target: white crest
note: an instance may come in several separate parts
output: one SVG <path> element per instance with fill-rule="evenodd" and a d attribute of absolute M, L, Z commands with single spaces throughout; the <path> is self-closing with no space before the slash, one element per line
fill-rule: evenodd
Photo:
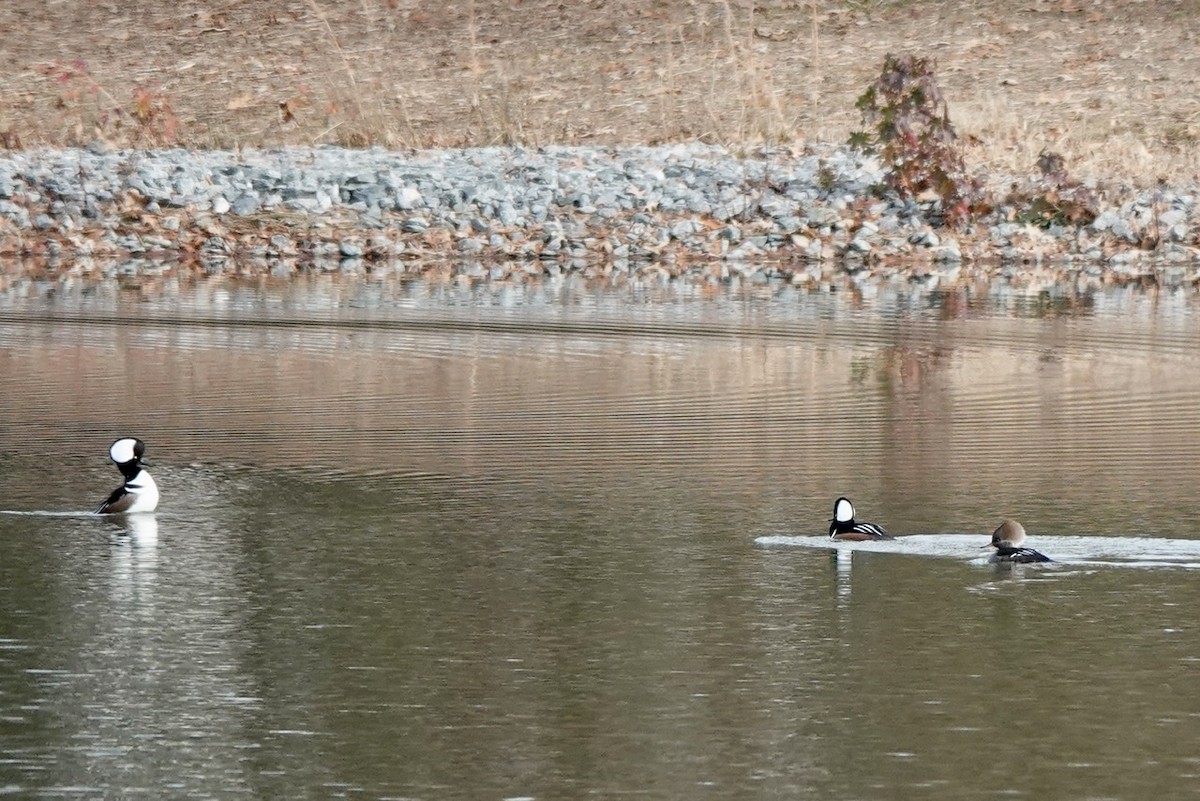
<path fill-rule="evenodd" d="M 839 498 L 835 504 L 834 516 L 836 521 L 842 523 L 850 521 L 854 518 L 854 510 L 850 501 L 845 498 Z"/>
<path fill-rule="evenodd" d="M 110 458 L 114 463 L 121 464 L 131 461 L 135 458 L 135 448 L 137 441 L 135 438 L 123 438 L 113 443 L 110 448 Z"/>

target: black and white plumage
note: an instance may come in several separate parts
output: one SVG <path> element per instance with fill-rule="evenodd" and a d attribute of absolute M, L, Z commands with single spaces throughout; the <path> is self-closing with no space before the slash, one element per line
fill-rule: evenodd
<path fill-rule="evenodd" d="M 97 508 L 96 514 L 122 514 L 154 511 L 158 504 L 159 492 L 155 481 L 144 468 L 143 455 L 145 451 L 145 444 L 140 439 L 132 438 L 117 439 L 110 447 L 109 456 L 124 477 L 124 483 L 110 494 L 108 498 Z"/>
<path fill-rule="evenodd" d="M 1030 563 L 1051 562 L 1050 558 L 1034 549 L 1021 546 L 1026 538 L 1026 532 L 1023 526 L 1015 520 L 1006 519 L 995 529 L 988 547 L 996 548 L 996 552 L 991 556 L 989 561 L 1000 563 Z"/>
<path fill-rule="evenodd" d="M 830 538 L 837 540 L 864 541 L 873 540 L 890 540 L 894 538 L 881 527 L 873 523 L 857 522 L 855 518 L 853 505 L 848 498 L 840 497 L 835 502 L 833 515 L 830 527 Z"/>

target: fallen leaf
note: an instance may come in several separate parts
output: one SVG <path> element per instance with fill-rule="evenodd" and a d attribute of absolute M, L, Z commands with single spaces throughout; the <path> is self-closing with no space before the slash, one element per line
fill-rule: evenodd
<path fill-rule="evenodd" d="M 253 104 L 254 98 L 252 93 L 247 92 L 229 100 L 226 106 L 227 110 L 233 111 L 248 108 Z"/>
<path fill-rule="evenodd" d="M 310 103 L 307 98 L 296 96 L 280 102 L 279 106 L 282 118 L 284 122 L 290 122 L 295 120 L 296 112 L 303 108 L 308 107 Z"/>
<path fill-rule="evenodd" d="M 790 37 L 790 33 L 787 29 L 781 28 L 775 28 L 755 27 L 753 32 L 756 37 L 770 41 L 782 41 Z"/>

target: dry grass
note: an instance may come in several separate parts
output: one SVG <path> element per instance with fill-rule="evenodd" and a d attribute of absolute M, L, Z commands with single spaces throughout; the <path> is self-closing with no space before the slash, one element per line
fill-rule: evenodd
<path fill-rule="evenodd" d="M 176 144 L 198 148 L 319 143 L 421 147 L 511 144 L 633 144 L 698 139 L 740 146 L 802 146 L 807 140 L 843 141 L 859 121 L 853 101 L 875 76 L 888 50 L 933 56 L 957 127 L 978 140 L 967 160 L 997 172 L 1028 174 L 1043 146 L 1063 152 L 1073 173 L 1150 184 L 1161 176 L 1179 184 L 1200 175 L 1200 0 L 983 0 L 952 2 L 901 0 L 470 0 L 441 4 L 417 0 L 273 0 L 80 2 L 76 0 L 8 0 L 0 5 L 0 32 L 7 44 L 0 58 L 0 146 L 64 145 L 104 138 L 119 144 Z"/>

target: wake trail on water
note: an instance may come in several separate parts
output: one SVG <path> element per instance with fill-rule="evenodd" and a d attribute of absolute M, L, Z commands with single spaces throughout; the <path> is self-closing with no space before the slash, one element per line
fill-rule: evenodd
<path fill-rule="evenodd" d="M 1200 569 L 1200 540 L 1156 538 L 1136 536 L 1039 535 L 1028 544 L 1051 558 L 1051 562 L 1039 566 L 1086 566 Z M 898 537 L 894 540 L 861 542 L 833 541 L 827 536 L 791 536 L 781 535 L 756 537 L 755 543 L 764 546 L 782 546 L 824 550 L 883 553 L 942 558 L 956 558 L 972 564 L 987 564 L 990 553 L 986 547 L 987 537 L 976 534 L 917 534 Z"/>
<path fill-rule="evenodd" d="M 93 517 L 98 518 L 103 517 L 93 511 L 56 511 L 34 510 L 0 510 L 0 515 L 16 516 L 39 517 L 77 518 L 84 517 L 89 518 Z"/>

